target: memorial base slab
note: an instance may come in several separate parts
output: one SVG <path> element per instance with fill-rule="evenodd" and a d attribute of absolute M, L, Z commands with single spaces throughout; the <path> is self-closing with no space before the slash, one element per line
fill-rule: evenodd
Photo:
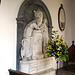
<path fill-rule="evenodd" d="M 55 69 L 53 67 L 53 58 L 52 57 L 50 58 L 45 58 L 38 60 L 24 61 L 25 60 L 20 61 L 20 71 L 26 73 L 36 75 L 34 74 L 39 75 L 55 75 Z"/>

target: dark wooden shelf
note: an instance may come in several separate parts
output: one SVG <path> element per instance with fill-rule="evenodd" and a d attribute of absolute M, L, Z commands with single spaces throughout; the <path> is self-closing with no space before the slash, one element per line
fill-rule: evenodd
<path fill-rule="evenodd" d="M 10 69 L 8 70 L 10 75 L 30 75 L 32 74 L 28 74 L 21 72 L 14 70 Z"/>

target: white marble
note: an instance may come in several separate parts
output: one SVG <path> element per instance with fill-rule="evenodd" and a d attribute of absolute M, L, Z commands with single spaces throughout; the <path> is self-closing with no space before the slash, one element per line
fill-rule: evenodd
<path fill-rule="evenodd" d="M 49 37 L 48 36 L 48 30 L 47 23 L 47 19 L 45 17 L 44 22 L 41 27 L 42 33 L 42 48 L 44 56 L 45 58 L 45 53 L 44 53 L 46 50 L 46 45 L 48 42 Z"/>
<path fill-rule="evenodd" d="M 47 21 L 46 17 L 44 20 L 43 18 L 43 14 L 41 10 L 39 9 L 36 11 L 34 11 L 35 17 L 36 19 L 32 21 L 29 23 L 28 24 L 25 28 L 24 31 L 24 39 L 23 37 L 22 42 L 21 55 L 23 60 L 21 61 L 20 62 L 20 71 L 26 73 L 31 74 L 35 74 L 36 73 L 40 75 L 49 75 L 47 74 L 52 75 L 50 74 L 55 75 L 54 72 L 55 74 L 55 70 L 51 70 L 53 67 L 53 58 L 52 57 L 50 58 L 44 58 L 45 56 L 44 52 L 46 51 L 46 45 L 48 41 L 48 32 Z M 44 73 L 45 72 L 47 73 Z"/>
<path fill-rule="evenodd" d="M 46 58 L 38 60 L 25 61 L 21 61 L 20 64 L 20 71 L 26 73 L 32 74 L 40 72 L 48 69 L 53 68 L 53 57 L 49 58 Z"/>
<path fill-rule="evenodd" d="M 23 34 L 24 38 L 22 40 L 22 44 L 21 53 L 22 59 L 28 61 L 33 59 L 37 59 L 36 60 L 44 57 L 43 54 L 44 56 L 44 52 L 46 48 L 44 47 L 46 47 L 46 43 L 48 39 L 46 39 L 46 36 L 48 36 L 48 29 L 46 25 L 47 22 L 45 18 L 43 23 L 43 13 L 39 8 L 36 12 L 35 10 L 34 13 L 36 19 L 32 21 L 27 24 L 24 30 L 24 36 Z"/>
<path fill-rule="evenodd" d="M 32 56 L 33 60 L 34 60 L 43 58 L 44 56 L 42 52 L 42 31 L 40 30 L 35 30 L 33 34 L 33 58 Z"/>
<path fill-rule="evenodd" d="M 35 30 L 39 29 L 35 22 L 35 19 L 34 21 L 27 25 L 27 26 L 24 31 L 24 39 L 22 40 L 22 44 L 21 53 L 22 59 L 27 61 L 32 59 L 33 51 L 33 40 L 34 42 L 33 38 L 34 34 L 33 36 L 34 31 L 33 33 L 34 30 L 33 30 L 35 27 Z"/>

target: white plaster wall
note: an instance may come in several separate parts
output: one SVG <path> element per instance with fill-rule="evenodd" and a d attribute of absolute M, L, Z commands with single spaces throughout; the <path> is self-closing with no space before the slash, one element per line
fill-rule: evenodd
<path fill-rule="evenodd" d="M 17 25 L 16 20 L 19 8 L 23 1 L 24 0 L 2 0 L 2 2 L 0 6 L 0 74 L 3 75 L 8 75 L 8 69 L 13 68 L 11 69 L 16 69 L 16 40 L 17 32 L 16 34 L 17 30 Z M 52 29 L 55 30 L 59 30 L 59 33 L 61 35 L 65 36 L 66 38 L 65 40 L 68 44 L 70 47 L 71 37 L 71 3 L 70 5 L 71 1 L 70 3 L 71 0 L 43 0 L 43 1 L 47 6 L 51 14 L 52 20 L 52 24 L 54 28 Z M 66 27 L 64 32 L 61 32 L 59 29 L 58 24 L 58 10 L 60 6 L 61 2 L 64 6 L 64 7 L 66 15 Z"/>
<path fill-rule="evenodd" d="M 71 28 L 71 11 L 72 13 L 71 8 L 71 0 L 50 0 L 46 1 L 48 0 L 43 0 L 44 2 L 47 6 L 50 12 L 52 19 L 52 24 L 54 28 L 52 29 L 54 30 L 58 30 L 59 32 L 58 33 L 61 37 L 63 35 L 65 37 L 65 41 L 68 45 L 69 47 L 71 44 L 72 39 L 71 41 L 72 37 L 71 36 L 72 29 Z M 65 29 L 62 33 L 59 29 L 58 22 L 58 12 L 60 5 L 60 4 L 64 4 L 63 5 L 65 11 L 66 17 L 66 24 Z M 59 61 L 59 67 L 62 67 L 63 66 L 63 62 Z M 57 64 L 56 66 L 56 62 L 54 59 L 54 65 L 55 63 L 54 67 L 56 68 Z"/>
<path fill-rule="evenodd" d="M 8 73 L 8 69 L 13 68 L 11 69 L 16 69 L 16 37 L 17 33 L 16 35 L 17 27 L 16 19 L 18 11 L 18 10 L 20 6 L 23 1 L 24 0 L 1 0 L 2 2 L 0 5 L 0 74 L 3 75 L 10 75 Z"/>
<path fill-rule="evenodd" d="M 70 47 L 71 37 L 71 0 L 43 0 L 44 2 L 47 6 L 50 12 L 52 19 L 52 24 L 54 28 L 52 29 L 54 30 L 58 30 L 60 32 L 58 32 L 62 37 L 62 35 L 67 38 L 64 40 L 67 42 Z M 66 24 L 65 29 L 62 33 L 59 29 L 58 22 L 58 11 L 61 3 L 62 3 L 65 11 L 66 17 Z"/>

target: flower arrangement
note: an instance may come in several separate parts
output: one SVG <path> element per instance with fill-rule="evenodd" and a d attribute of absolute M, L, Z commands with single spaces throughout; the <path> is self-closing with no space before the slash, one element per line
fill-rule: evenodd
<path fill-rule="evenodd" d="M 65 43 L 64 42 L 65 37 L 61 37 L 63 36 L 59 37 L 59 35 L 57 35 L 57 32 L 59 31 L 52 31 L 50 38 L 48 41 L 47 48 L 46 46 L 47 50 L 45 53 L 46 53 L 46 57 L 52 57 L 59 58 L 59 60 L 61 60 L 62 61 L 63 59 L 65 62 L 68 57 L 68 50 L 67 52 L 68 45 Z"/>

